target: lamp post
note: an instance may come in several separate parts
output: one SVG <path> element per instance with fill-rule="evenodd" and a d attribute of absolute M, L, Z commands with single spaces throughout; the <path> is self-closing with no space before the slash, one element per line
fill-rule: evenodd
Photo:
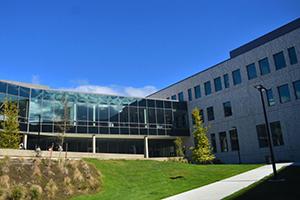
<path fill-rule="evenodd" d="M 261 85 L 257 85 L 255 86 L 254 86 L 260 93 L 261 100 L 263 108 L 263 110 L 265 121 L 267 134 L 268 144 L 270 152 L 272 166 L 273 170 L 274 177 L 276 180 L 277 176 L 277 173 L 276 168 L 274 155 L 272 143 L 271 139 L 271 135 L 270 133 L 268 120 L 266 112 L 265 104 L 264 102 L 263 91 L 264 91 L 268 90 L 263 86 Z"/>

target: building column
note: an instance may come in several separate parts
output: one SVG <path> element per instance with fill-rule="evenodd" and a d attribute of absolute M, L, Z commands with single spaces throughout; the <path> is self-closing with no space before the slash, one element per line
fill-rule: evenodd
<path fill-rule="evenodd" d="M 148 136 L 145 136 L 144 139 L 144 156 L 145 158 L 149 158 L 148 143 Z"/>
<path fill-rule="evenodd" d="M 25 134 L 23 136 L 23 148 L 26 149 L 27 149 L 27 142 L 28 136 L 29 135 Z"/>
<path fill-rule="evenodd" d="M 93 148 L 93 154 L 97 153 L 96 152 L 96 137 L 94 134 L 92 139 L 93 141 L 93 146 L 92 144 Z"/>

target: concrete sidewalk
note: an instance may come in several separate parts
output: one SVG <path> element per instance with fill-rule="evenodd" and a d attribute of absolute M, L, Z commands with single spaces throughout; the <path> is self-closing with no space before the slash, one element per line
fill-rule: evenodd
<path fill-rule="evenodd" d="M 273 173 L 271 165 L 266 165 L 261 167 L 260 167 L 238 175 L 216 182 L 205 186 L 172 196 L 165 199 L 166 200 L 217 200 L 222 199 L 248 186 Z M 277 170 L 283 167 L 291 165 L 293 163 L 280 163 L 276 165 Z"/>

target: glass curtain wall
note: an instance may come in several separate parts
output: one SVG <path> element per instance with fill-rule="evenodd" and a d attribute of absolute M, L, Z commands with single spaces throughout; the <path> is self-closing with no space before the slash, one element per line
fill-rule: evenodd
<path fill-rule="evenodd" d="M 43 132 L 54 133 L 62 132 L 64 130 L 68 133 L 91 134 L 116 134 L 139 135 L 165 135 L 188 136 L 189 132 L 187 114 L 187 107 L 186 102 L 180 102 L 164 100 L 158 100 L 138 98 L 83 93 L 52 90 L 46 90 L 22 87 L 4 82 L 0 82 L 0 105 L 6 98 L 17 103 L 20 110 L 19 118 L 21 131 L 37 132 L 39 129 Z M 41 119 L 41 127 L 38 126 L 39 116 Z"/>

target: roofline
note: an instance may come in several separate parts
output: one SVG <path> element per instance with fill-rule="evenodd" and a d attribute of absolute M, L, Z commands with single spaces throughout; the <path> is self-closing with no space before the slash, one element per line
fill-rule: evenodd
<path fill-rule="evenodd" d="M 146 96 L 146 98 L 158 93 L 175 85 L 184 81 L 200 74 L 217 66 L 238 56 L 266 43 L 277 38 L 294 30 L 300 28 L 300 18 L 298 18 L 280 27 L 249 42 L 237 48 L 230 51 L 230 58 L 229 58 L 203 70 L 186 78 L 176 82 L 151 94 Z"/>
<path fill-rule="evenodd" d="M 300 18 L 298 18 L 276 29 L 253 40 L 237 48 L 230 51 L 230 58 L 232 58 L 236 57 L 253 49 L 264 44 L 273 40 L 294 30 L 300 28 Z"/>
<path fill-rule="evenodd" d="M 201 71 L 186 78 L 176 82 L 166 87 L 155 92 L 151 94 L 146 96 L 146 98 L 147 98 L 155 94 L 171 87 L 188 79 L 193 78 L 193 77 L 198 75 L 215 67 L 216 67 L 221 64 L 226 62 L 227 61 L 231 59 L 227 59 L 225 60 L 220 62 L 216 64 Z"/>
<path fill-rule="evenodd" d="M 39 85 L 33 84 L 21 82 L 6 80 L 0 80 L 0 82 L 4 82 L 10 84 L 28 88 L 33 89 L 50 91 L 59 92 L 64 92 L 84 94 L 100 95 L 105 96 L 123 97 L 126 98 L 144 99 L 155 100 L 169 101 L 174 102 L 178 102 L 178 100 L 165 99 L 161 98 L 153 98 L 143 97 L 125 96 L 112 94 L 98 93 L 89 92 L 72 90 L 73 89 L 67 90 L 69 89 L 56 89 L 48 87 L 49 86 Z"/>

